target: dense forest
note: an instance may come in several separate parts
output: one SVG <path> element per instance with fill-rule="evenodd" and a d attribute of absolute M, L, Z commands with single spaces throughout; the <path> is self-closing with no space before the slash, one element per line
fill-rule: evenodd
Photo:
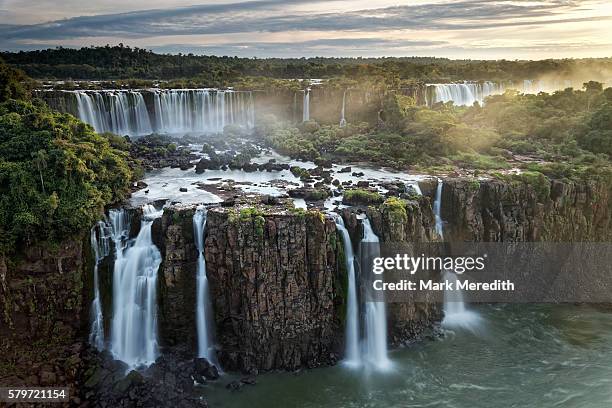
<path fill-rule="evenodd" d="M 378 126 L 369 126 L 365 123 L 349 124 L 346 128 L 335 125 L 321 125 L 313 121 L 297 125 L 287 125 L 270 118 L 261 122 L 257 130 L 260 137 L 276 149 L 291 156 L 310 160 L 322 157 L 334 157 L 352 161 L 369 161 L 401 169 L 410 168 L 426 172 L 451 171 L 458 168 L 493 172 L 518 167 L 535 175 L 569 179 L 599 177 L 610 180 L 610 158 L 612 154 L 612 88 L 603 89 L 601 83 L 592 81 L 584 84 L 583 90 L 567 89 L 550 94 L 525 95 L 512 91 L 489 97 L 483 106 L 459 107 L 450 103 L 438 103 L 431 107 L 417 105 L 413 98 L 395 94 L 387 95 L 384 108 L 386 120 Z"/>
<path fill-rule="evenodd" d="M 51 111 L 41 100 L 30 100 L 28 91 L 27 80 L 24 74 L 8 67 L 0 61 L 0 254 L 10 253 L 23 245 L 47 241 L 51 244 L 65 237 L 88 229 L 101 215 L 105 206 L 123 199 L 127 196 L 135 167 L 128 158 L 128 145 L 124 138 L 112 135 L 99 135 L 89 126 L 70 115 Z"/>
<path fill-rule="evenodd" d="M 566 78 L 586 74 L 589 78 L 603 80 L 608 79 L 612 70 L 612 58 L 523 61 L 450 60 L 443 58 L 415 57 L 395 58 L 334 58 L 266 59 L 189 55 L 156 54 L 145 49 L 127 47 L 121 44 L 117 46 L 93 47 L 77 49 L 59 48 L 36 51 L 6 52 L 1 54 L 8 64 L 18 67 L 31 77 L 39 79 L 103 80 L 116 79 L 128 79 L 167 80 L 188 79 L 204 86 L 227 86 L 245 77 L 263 77 L 280 79 L 345 77 L 350 78 L 381 78 L 392 82 L 472 80 L 514 80 L 531 79 L 547 76 Z"/>

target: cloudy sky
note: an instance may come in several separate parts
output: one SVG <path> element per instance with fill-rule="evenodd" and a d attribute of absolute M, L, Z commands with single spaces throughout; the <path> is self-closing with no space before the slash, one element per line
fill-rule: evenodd
<path fill-rule="evenodd" d="M 11 50 L 48 48 L 60 45 L 74 47 L 123 43 L 162 52 L 270 57 L 334 56 L 434 56 L 477 59 L 516 58 L 539 59 L 553 57 L 593 57 L 612 56 L 612 0 L 461 0 L 455 1 L 433 0 L 358 0 L 354 1 L 336 0 L 315 1 L 311 0 L 208 1 L 186 0 L 0 0 L 0 49 Z"/>

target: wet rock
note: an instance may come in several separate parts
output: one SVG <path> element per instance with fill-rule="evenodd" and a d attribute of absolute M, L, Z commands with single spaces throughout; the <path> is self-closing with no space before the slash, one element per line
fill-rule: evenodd
<path fill-rule="evenodd" d="M 205 358 L 196 358 L 194 362 L 194 366 L 195 374 L 203 377 L 208 380 L 214 380 L 218 379 L 220 375 L 216 366 L 212 364 Z"/>
<path fill-rule="evenodd" d="M 337 172 L 342 173 L 351 173 L 352 169 L 350 166 L 345 167 L 342 168 Z"/>
<path fill-rule="evenodd" d="M 234 380 L 226 385 L 226 388 L 232 391 L 237 391 L 241 389 L 245 384 L 243 383 L 239 380 Z"/>
<path fill-rule="evenodd" d="M 358 181 L 357 183 L 357 187 L 362 188 L 368 188 L 370 185 L 371 184 L 367 181 Z"/>
<path fill-rule="evenodd" d="M 364 175 L 364 173 L 362 172 L 353 172 L 352 175 L 354 177 L 363 177 Z"/>
<path fill-rule="evenodd" d="M 188 189 L 185 187 L 180 187 L 179 190 L 181 192 L 188 192 Z"/>

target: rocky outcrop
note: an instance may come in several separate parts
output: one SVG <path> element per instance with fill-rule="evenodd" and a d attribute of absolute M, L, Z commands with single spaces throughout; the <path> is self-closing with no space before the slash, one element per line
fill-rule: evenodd
<path fill-rule="evenodd" d="M 0 258 L 0 384 L 7 386 L 78 386 L 77 373 L 82 365 L 81 358 L 83 330 L 87 320 L 83 305 L 88 299 L 84 272 L 89 265 L 89 248 L 78 238 L 64 241 L 57 245 L 41 244 L 28 247 L 12 258 Z M 79 402 L 76 394 L 72 402 Z"/>
<path fill-rule="evenodd" d="M 205 244 L 207 271 L 213 303 L 219 360 L 225 369 L 252 372 L 275 369 L 294 369 L 327 365 L 336 361 L 343 333 L 339 313 L 341 301 L 339 297 L 341 281 L 338 265 L 340 261 L 336 255 L 337 235 L 334 221 L 318 212 L 268 213 L 253 209 L 232 209 L 214 208 L 208 212 Z"/>
<path fill-rule="evenodd" d="M 560 181 L 556 180 L 537 183 L 513 181 L 462 179 L 445 179 L 442 194 L 442 218 L 448 223 L 445 234 L 448 241 L 551 241 L 558 242 L 609 241 L 612 237 L 612 189 L 605 183 Z"/>
<path fill-rule="evenodd" d="M 183 344 L 187 344 L 195 350 L 197 341 L 195 337 L 196 331 L 195 319 L 197 259 L 198 255 L 194 239 L 193 220 L 194 208 L 179 209 L 173 207 L 166 209 L 160 223 L 153 226 L 155 239 L 155 243 L 160 250 L 163 260 L 159 271 L 160 283 L 159 300 L 159 315 L 161 343 L 165 346 L 173 346 Z"/>

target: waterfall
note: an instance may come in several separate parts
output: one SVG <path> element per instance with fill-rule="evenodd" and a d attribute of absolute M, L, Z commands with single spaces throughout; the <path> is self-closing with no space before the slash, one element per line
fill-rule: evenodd
<path fill-rule="evenodd" d="M 121 135 L 140 136 L 155 133 L 221 133 L 226 125 L 237 125 L 252 129 L 255 121 L 254 103 L 252 92 L 237 92 L 229 90 L 190 89 L 188 90 L 129 90 L 82 91 L 68 92 L 75 94 L 77 105 L 77 114 L 80 119 L 93 126 L 98 133 L 109 132 Z"/>
<path fill-rule="evenodd" d="M 211 302 L 209 293 L 204 252 L 204 240 L 207 212 L 204 206 L 199 206 L 196 211 L 193 217 L 194 238 L 198 252 L 197 270 L 196 301 L 196 321 L 198 344 L 198 357 L 205 358 L 215 365 L 216 361 L 213 345 L 212 325 L 211 324 L 213 318 Z"/>
<path fill-rule="evenodd" d="M 442 190 L 443 186 L 443 182 L 440 180 L 438 180 L 434 202 L 433 207 L 435 219 L 435 228 L 436 232 L 441 239 L 444 237 L 443 232 L 443 223 L 441 215 Z"/>
<path fill-rule="evenodd" d="M 386 307 L 385 302 L 380 302 L 370 301 L 365 303 L 365 337 L 363 354 L 366 361 L 373 366 L 381 370 L 386 369 L 391 365 L 387 355 L 387 336 Z M 360 254 L 361 260 L 370 259 L 380 256 L 380 246 L 379 239 L 373 231 L 369 220 L 366 216 L 363 221 L 364 234 L 360 248 L 364 252 Z M 362 270 L 361 273 L 366 272 Z"/>
<path fill-rule="evenodd" d="M 90 241 L 94 256 L 94 274 L 93 278 L 94 292 L 94 298 L 92 302 L 90 312 L 91 324 L 89 338 L 89 343 L 101 352 L 105 346 L 105 341 L 103 321 L 103 314 L 99 286 L 99 264 L 110 252 L 110 236 L 109 229 L 104 222 L 100 221 L 91 229 L 90 236 Z"/>
<path fill-rule="evenodd" d="M 489 81 L 481 82 L 475 82 L 452 83 L 444 84 L 428 84 L 427 86 L 430 91 L 428 92 L 427 103 L 429 106 L 439 102 L 452 102 L 456 105 L 461 106 L 470 106 L 477 102 L 482 105 L 486 97 L 492 95 L 501 94 L 505 91 L 505 87 L 501 84 Z"/>
<path fill-rule="evenodd" d="M 156 296 L 158 267 L 161 263 L 161 254 L 153 242 L 151 230 L 154 221 L 162 216 L 164 210 L 158 211 L 151 205 L 144 205 L 140 230 L 136 238 L 126 243 L 129 229 L 124 211 L 120 210 L 111 212 L 109 217 L 112 225 L 116 254 L 113 275 L 113 317 L 111 327 L 111 352 L 115 358 L 128 364 L 131 368 L 151 365 L 158 356 L 157 325 L 157 300 Z"/>
<path fill-rule="evenodd" d="M 310 119 L 310 93 L 311 89 L 307 88 L 304 92 L 303 103 L 303 122 L 309 121 Z"/>
<path fill-rule="evenodd" d="M 341 113 L 341 117 L 339 125 L 341 127 L 345 127 L 347 124 L 347 122 L 345 118 L 345 114 L 346 98 L 346 89 L 343 94 L 342 104 Z"/>
<path fill-rule="evenodd" d="M 443 304 L 444 316 L 442 323 L 442 327 L 459 327 L 474 330 L 480 321 L 480 317 L 476 312 L 470 311 L 466 308 L 462 290 L 455 288 L 458 281 L 457 274 L 452 271 L 444 270 L 442 276 L 444 280 L 451 283 L 454 289 L 450 291 L 448 290 L 444 292 L 444 300 Z M 438 180 L 433 208 L 435 217 L 435 229 L 440 238 L 444 239 L 443 228 L 443 221 L 441 215 L 442 192 L 443 186 L 442 180 Z"/>
<path fill-rule="evenodd" d="M 347 299 L 345 337 L 346 337 L 345 352 L 345 361 L 348 366 L 359 366 L 361 362 L 361 357 L 359 351 L 359 317 L 358 302 L 357 287 L 353 248 L 350 236 L 344 224 L 343 218 L 339 215 L 336 219 L 336 226 L 342 237 L 348 278 Z"/>

